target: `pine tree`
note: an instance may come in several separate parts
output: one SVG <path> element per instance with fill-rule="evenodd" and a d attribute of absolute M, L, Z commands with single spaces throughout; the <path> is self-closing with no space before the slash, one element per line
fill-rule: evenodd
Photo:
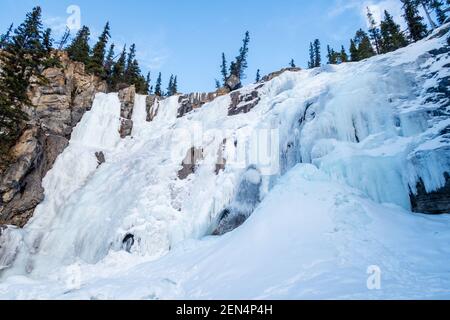
<path fill-rule="evenodd" d="M 132 44 L 129 50 L 127 57 L 125 70 L 124 75 L 124 81 L 128 84 L 133 84 L 137 76 L 139 76 L 140 72 L 139 68 L 135 68 L 137 67 L 134 61 L 136 60 L 136 48 L 135 44 Z"/>
<path fill-rule="evenodd" d="M 345 63 L 349 61 L 349 58 L 347 53 L 343 45 L 341 48 L 340 57 L 340 59 L 341 63 Z"/>
<path fill-rule="evenodd" d="M 408 28 L 410 35 L 410 37 L 414 42 L 423 39 L 427 34 L 427 29 L 426 25 L 422 22 L 423 18 L 419 14 L 417 6 L 412 0 L 401 0 L 403 4 L 403 8 L 404 12 L 403 16 L 407 22 Z"/>
<path fill-rule="evenodd" d="M 43 44 L 42 19 L 41 7 L 35 7 L 31 12 L 27 14 L 25 20 L 14 32 L 14 36 L 8 41 L 4 43 L 4 47 L 0 53 L 0 64 L 2 67 L 0 70 L 0 145 L 1 157 L 4 153 L 18 137 L 23 127 L 23 123 L 28 117 L 21 109 L 23 104 L 31 104 L 27 95 L 27 90 L 32 76 L 36 76 L 41 81 L 45 80 L 41 73 L 43 65 L 47 56 L 46 50 Z"/>
<path fill-rule="evenodd" d="M 87 66 L 87 70 L 92 73 L 106 80 L 107 74 L 104 66 L 106 50 L 106 47 L 110 37 L 110 27 L 109 22 L 107 22 L 102 33 L 99 38 L 93 49 L 92 53 L 92 57 L 91 57 Z"/>
<path fill-rule="evenodd" d="M 8 29 L 6 33 L 0 36 L 0 49 L 4 48 L 10 41 L 11 39 L 11 35 L 13 27 L 13 24 L 11 24 Z"/>
<path fill-rule="evenodd" d="M 256 83 L 260 82 L 261 78 L 260 73 L 260 69 L 257 69 L 257 71 L 255 81 Z"/>
<path fill-rule="evenodd" d="M 176 74 L 173 80 L 172 91 L 172 95 L 174 95 L 178 94 L 178 82 Z"/>
<path fill-rule="evenodd" d="M 428 20 L 432 30 L 436 29 L 437 27 L 436 23 L 434 21 L 431 16 L 430 11 L 432 9 L 432 5 L 434 1 L 435 0 L 414 0 L 414 4 L 417 6 L 422 6 L 424 12 Z"/>
<path fill-rule="evenodd" d="M 117 61 L 114 65 L 112 69 L 111 81 L 111 87 L 109 87 L 113 90 L 116 89 L 119 84 L 124 82 L 124 76 L 126 64 L 126 47 L 125 45 Z"/>
<path fill-rule="evenodd" d="M 245 79 L 245 70 L 247 69 L 248 65 L 247 59 L 248 55 L 250 39 L 250 35 L 248 31 L 247 31 L 243 40 L 243 44 L 239 51 L 239 55 L 236 57 L 235 62 L 231 65 L 230 70 L 230 74 L 235 76 L 242 80 L 243 79 Z"/>
<path fill-rule="evenodd" d="M 291 59 L 290 63 L 289 64 L 290 67 L 292 68 L 296 68 L 296 65 L 294 59 Z"/>
<path fill-rule="evenodd" d="M 52 49 L 53 41 L 53 40 L 51 36 L 51 29 L 49 28 L 47 28 L 44 33 L 43 36 L 43 41 L 42 43 L 45 50 L 49 55 Z"/>
<path fill-rule="evenodd" d="M 382 53 L 392 52 L 407 45 L 407 41 L 402 33 L 399 25 L 395 23 L 392 16 L 386 11 L 384 11 L 384 18 L 381 23 L 381 27 L 382 45 L 381 49 Z"/>
<path fill-rule="evenodd" d="M 161 72 L 160 72 L 157 79 L 155 87 L 155 95 L 158 96 L 162 96 L 163 94 L 162 89 L 161 91 L 162 81 L 162 76 Z"/>
<path fill-rule="evenodd" d="M 446 13 L 443 8 L 443 3 L 439 0 L 433 0 L 431 4 L 431 8 L 434 10 L 437 17 L 438 21 L 440 25 L 444 24 L 447 19 Z"/>
<path fill-rule="evenodd" d="M 225 53 L 222 53 L 222 57 L 221 72 L 223 82 L 224 86 L 228 78 L 227 63 Z"/>
<path fill-rule="evenodd" d="M 146 88 L 145 86 L 147 94 L 150 95 L 152 94 L 151 77 L 151 72 L 148 72 L 146 78 Z"/>
<path fill-rule="evenodd" d="M 321 48 L 319 39 L 316 39 L 314 42 L 314 67 L 320 67 L 321 65 Z"/>
<path fill-rule="evenodd" d="M 115 54 L 114 51 L 115 47 L 114 43 L 110 45 L 108 52 L 105 59 L 104 65 L 103 69 L 104 68 L 106 79 L 108 84 L 111 84 L 111 78 L 113 73 L 114 59 Z"/>
<path fill-rule="evenodd" d="M 221 88 L 221 84 L 219 80 L 215 79 L 215 87 L 217 90 Z"/>
<path fill-rule="evenodd" d="M 339 54 L 332 49 L 328 44 L 327 46 L 327 59 L 328 59 L 327 63 L 330 64 L 335 64 L 339 63 Z"/>
<path fill-rule="evenodd" d="M 311 41 L 310 46 L 309 52 L 309 56 L 308 69 L 309 67 L 311 69 L 315 67 L 315 56 L 313 43 Z"/>
<path fill-rule="evenodd" d="M 375 55 L 376 53 L 373 47 L 369 37 L 366 32 L 361 29 L 359 29 L 356 33 L 355 37 L 353 41 L 354 46 L 357 47 L 356 52 L 352 52 L 355 48 L 351 48 L 352 56 L 352 61 L 358 61 L 366 59 L 371 57 Z"/>
<path fill-rule="evenodd" d="M 170 77 L 170 78 L 168 86 L 166 92 L 167 96 L 172 96 L 173 94 L 173 84 L 174 78 L 172 74 Z"/>
<path fill-rule="evenodd" d="M 59 41 L 57 42 L 58 46 L 58 50 L 62 50 L 64 48 L 68 41 L 70 37 L 70 30 L 67 26 L 63 35 Z"/>
<path fill-rule="evenodd" d="M 352 62 L 355 62 L 360 60 L 359 55 L 359 53 L 356 45 L 354 40 L 352 38 L 350 41 L 350 58 Z"/>
<path fill-rule="evenodd" d="M 381 53 L 381 35 L 380 30 L 377 25 L 374 18 L 373 14 L 370 10 L 368 6 L 367 8 L 367 16 L 369 24 L 369 34 L 374 46 L 375 46 L 376 51 L 377 55 Z"/>
<path fill-rule="evenodd" d="M 76 36 L 72 42 L 66 50 L 69 56 L 73 61 L 82 62 L 87 66 L 89 62 L 90 58 L 90 48 L 89 43 L 90 31 L 87 26 L 83 26 L 78 32 Z"/>

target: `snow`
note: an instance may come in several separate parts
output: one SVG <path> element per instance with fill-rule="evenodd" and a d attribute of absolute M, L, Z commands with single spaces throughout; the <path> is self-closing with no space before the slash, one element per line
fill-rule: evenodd
<path fill-rule="evenodd" d="M 151 123 L 146 121 L 146 96 L 136 95 L 132 136 L 120 140 L 120 104 L 117 94 L 97 94 L 93 107 L 75 129 L 70 144 L 44 179 L 45 201 L 39 205 L 33 218 L 23 230 L 8 228 L 0 237 L 0 299 L 54 298 L 77 299 L 159 299 L 182 298 L 198 299 L 365 298 L 450 298 L 449 242 L 450 218 L 446 216 L 428 216 L 411 213 L 409 194 L 421 178 L 428 192 L 443 187 L 450 165 L 450 142 L 440 134 L 449 126 L 447 100 L 429 90 L 448 74 L 448 54 L 431 55 L 428 51 L 445 46 L 446 36 L 430 38 L 392 53 L 363 61 L 296 72 L 286 72 L 257 89 L 257 85 L 246 86 L 241 92 L 259 91 L 260 103 L 247 114 L 228 117 L 229 95 L 220 97 L 178 119 L 178 95 L 155 103 L 156 117 Z M 253 213 L 242 227 L 220 237 L 209 236 L 217 226 L 222 212 L 227 208 Z M 194 173 L 184 180 L 178 179 L 177 174 L 186 155 L 194 147 L 203 152 Z M 367 269 L 381 271 L 381 290 L 369 290 Z M 225 169 L 216 174 L 216 163 L 220 154 L 227 160 Z M 123 241 L 127 235 L 134 235 L 134 245 L 126 252 Z M 105 153 L 106 163 L 98 166 L 95 152 Z"/>

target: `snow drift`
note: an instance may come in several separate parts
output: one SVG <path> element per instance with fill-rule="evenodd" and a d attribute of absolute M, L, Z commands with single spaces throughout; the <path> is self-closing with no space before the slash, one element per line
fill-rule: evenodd
<path fill-rule="evenodd" d="M 45 200 L 37 209 L 33 218 L 23 230 L 8 228 L 0 237 L 0 297 L 9 298 L 218 298 L 424 298 L 429 297 L 450 298 L 449 242 L 450 220 L 449 216 L 427 216 L 411 213 L 410 194 L 414 194 L 418 183 L 422 181 L 427 192 L 438 190 L 446 184 L 445 173 L 450 172 L 449 110 L 450 98 L 443 85 L 450 75 L 449 64 L 448 28 L 444 27 L 428 39 L 392 53 L 364 61 L 295 72 L 286 72 L 270 81 L 244 87 L 239 94 L 258 97 L 257 104 L 248 108 L 241 102 L 243 113 L 230 115 L 233 95 L 222 96 L 181 117 L 177 117 L 180 106 L 176 96 L 155 103 L 156 117 L 148 123 L 144 96 L 137 96 L 133 114 L 134 127 L 131 138 L 119 139 L 120 104 L 117 94 L 98 94 L 93 106 L 76 128 L 69 145 L 44 180 Z M 366 281 L 369 266 L 376 266 L 383 274 L 381 290 L 369 291 Z M 198 151 L 189 176 L 180 178 L 178 174 L 190 149 Z M 243 226 L 220 237 L 204 237 L 213 234 L 223 234 L 247 220 Z M 75 276 L 79 284 L 68 289 L 67 279 Z M 99 165 L 96 155 L 100 151 L 107 161 Z"/>

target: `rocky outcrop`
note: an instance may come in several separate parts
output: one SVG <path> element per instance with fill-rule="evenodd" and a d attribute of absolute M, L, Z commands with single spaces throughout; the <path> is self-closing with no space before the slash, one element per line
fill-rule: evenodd
<path fill-rule="evenodd" d="M 259 92 L 258 94 L 258 89 L 264 85 L 260 85 L 250 92 L 245 93 L 238 91 L 232 92 L 230 95 L 231 99 L 231 103 L 228 111 L 228 115 L 231 116 L 237 115 L 243 113 L 247 113 L 251 111 L 260 101 Z"/>
<path fill-rule="evenodd" d="M 154 95 L 148 95 L 146 99 L 146 108 L 147 116 L 146 121 L 148 122 L 152 122 L 158 113 L 159 107 L 159 102 L 161 98 L 161 97 Z"/>
<path fill-rule="evenodd" d="M 277 77 L 286 72 L 296 72 L 301 71 L 301 68 L 294 67 L 290 67 L 288 68 L 284 68 L 278 71 L 271 73 L 267 75 L 262 78 L 262 82 L 266 82 L 271 80 Z"/>
<path fill-rule="evenodd" d="M 218 95 L 216 91 L 211 93 L 192 93 L 187 95 L 183 95 L 179 97 L 179 101 L 180 107 L 178 110 L 178 118 L 182 117 L 186 114 L 196 109 L 201 107 L 205 104 L 214 100 Z"/>
<path fill-rule="evenodd" d="M 119 91 L 118 95 L 121 103 L 121 125 L 119 130 L 121 138 L 124 138 L 131 135 L 133 127 L 133 123 L 132 118 L 136 92 L 134 85 L 123 89 Z"/>
<path fill-rule="evenodd" d="M 422 180 L 417 183 L 417 190 L 416 194 L 411 194 L 410 196 L 412 208 L 414 212 L 430 214 L 441 214 L 450 213 L 450 174 L 445 172 L 445 179 L 446 181 L 445 186 L 433 192 L 428 193 Z"/>
<path fill-rule="evenodd" d="M 35 208 L 44 198 L 44 191 L 42 187 L 42 179 L 52 167 L 57 157 L 67 146 L 73 129 L 80 120 L 85 112 L 91 108 L 96 92 L 106 92 L 106 84 L 94 76 L 86 73 L 83 64 L 70 61 L 65 53 L 60 52 L 61 67 L 46 69 L 43 74 L 48 80 L 44 86 L 33 79 L 28 94 L 32 105 L 23 107 L 30 119 L 20 137 L 9 153 L 10 163 L 0 174 L 0 225 L 12 225 L 23 227 L 32 215 Z"/>
<path fill-rule="evenodd" d="M 231 91 L 233 91 L 241 88 L 242 86 L 240 78 L 234 75 L 231 75 L 227 80 L 225 84 L 225 87 L 229 89 Z"/>

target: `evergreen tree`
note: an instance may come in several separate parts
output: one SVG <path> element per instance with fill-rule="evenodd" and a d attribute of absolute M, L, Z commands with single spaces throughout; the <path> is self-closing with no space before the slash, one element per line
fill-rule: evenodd
<path fill-rule="evenodd" d="M 108 78 L 107 77 L 107 73 L 104 67 L 105 57 L 106 51 L 106 47 L 110 37 L 110 29 L 109 22 L 107 22 L 102 33 L 99 38 L 93 49 L 92 53 L 92 57 L 91 57 L 87 66 L 87 70 L 104 79 Z"/>
<path fill-rule="evenodd" d="M 314 42 L 314 67 L 320 67 L 321 65 L 321 48 L 319 39 L 316 39 Z"/>
<path fill-rule="evenodd" d="M 430 11 L 431 11 L 434 0 L 414 0 L 415 5 L 418 6 L 422 6 L 424 12 L 428 20 L 432 30 L 436 29 L 437 27 L 436 23 L 434 21 L 431 16 Z"/>
<path fill-rule="evenodd" d="M 151 72 L 148 72 L 146 78 L 146 88 L 145 86 L 147 94 L 150 95 L 152 94 L 151 77 Z"/>
<path fill-rule="evenodd" d="M 136 48 L 135 44 L 132 44 L 129 50 L 127 57 L 125 70 L 124 77 L 124 81 L 129 84 L 133 84 L 133 83 L 136 78 L 136 77 L 140 75 L 140 71 L 138 67 L 134 61 L 136 60 Z"/>
<path fill-rule="evenodd" d="M 403 16 L 407 23 L 410 37 L 414 42 L 423 39 L 427 34 L 427 29 L 426 25 L 422 22 L 423 18 L 419 14 L 417 6 L 413 0 L 401 0 L 403 4 L 403 8 L 404 12 Z"/>
<path fill-rule="evenodd" d="M 49 28 L 47 28 L 44 33 L 43 36 L 43 41 L 42 43 L 44 48 L 48 55 L 49 54 L 50 54 L 52 49 L 53 41 L 53 40 L 51 36 L 51 29 Z"/>
<path fill-rule="evenodd" d="M 294 59 L 291 59 L 290 63 L 289 64 L 290 67 L 292 68 L 296 68 L 296 65 Z"/>
<path fill-rule="evenodd" d="M 11 35 L 13 27 L 13 24 L 11 24 L 8 29 L 6 33 L 2 35 L 0 35 L 0 49 L 4 48 L 10 41 L 11 39 Z"/>
<path fill-rule="evenodd" d="M 221 84 L 219 80 L 215 79 L 215 87 L 216 89 L 220 89 L 221 88 Z"/>
<path fill-rule="evenodd" d="M 369 24 L 369 34 L 374 46 L 375 46 L 376 51 L 377 55 L 381 53 L 381 35 L 380 30 L 377 25 L 372 12 L 370 10 L 368 6 L 367 9 L 367 16 Z"/>
<path fill-rule="evenodd" d="M 157 79 L 155 87 L 155 95 L 160 96 L 164 95 L 163 94 L 162 89 L 161 91 L 162 81 L 162 76 L 161 72 L 160 72 Z"/>
<path fill-rule="evenodd" d="M 392 16 L 386 11 L 384 11 L 384 18 L 381 23 L 381 27 L 382 45 L 381 49 L 382 53 L 385 53 L 397 50 L 398 49 L 407 45 L 407 41 L 402 33 L 399 25 L 395 23 Z"/>
<path fill-rule="evenodd" d="M 116 89 L 119 84 L 124 82 L 124 76 L 126 64 L 126 47 L 125 45 L 117 61 L 114 65 L 112 69 L 111 81 L 111 89 Z"/>
<path fill-rule="evenodd" d="M 372 45 L 369 37 L 366 32 L 360 29 L 356 33 L 355 38 L 351 42 L 350 53 L 351 51 L 352 61 L 360 61 L 371 57 L 376 54 Z"/>
<path fill-rule="evenodd" d="M 255 81 L 256 83 L 260 82 L 261 78 L 260 73 L 260 69 L 257 69 L 256 77 Z"/>
<path fill-rule="evenodd" d="M 225 53 L 222 53 L 222 57 L 221 72 L 223 82 L 224 86 L 228 78 L 227 63 Z"/>
<path fill-rule="evenodd" d="M 67 26 L 63 35 L 59 41 L 58 43 L 57 41 L 58 46 L 58 50 L 62 50 L 64 48 L 68 41 L 70 37 L 70 30 Z"/>
<path fill-rule="evenodd" d="M 309 53 L 309 57 L 308 68 L 310 68 L 310 69 L 315 67 L 315 56 L 313 43 L 311 41 L 310 46 Z"/>
<path fill-rule="evenodd" d="M 170 78 L 168 86 L 166 92 L 167 96 L 172 96 L 173 94 L 173 84 L 174 78 L 172 74 L 170 77 Z"/>
<path fill-rule="evenodd" d="M 109 85 L 110 83 L 111 85 L 111 79 L 113 72 L 114 60 L 115 52 L 114 54 L 115 45 L 113 44 L 111 44 L 108 51 L 106 58 L 105 57 L 104 68 L 106 79 Z"/>
<path fill-rule="evenodd" d="M 250 39 L 250 35 L 248 31 L 247 31 L 243 40 L 243 44 L 239 51 L 239 55 L 236 57 L 235 62 L 231 64 L 230 70 L 230 74 L 235 76 L 242 80 L 243 79 L 245 79 L 245 70 L 247 69 L 248 65 L 247 59 L 249 48 Z"/>
<path fill-rule="evenodd" d="M 446 13 L 443 8 L 443 3 L 440 1 L 442 0 L 433 0 L 431 4 L 431 8 L 435 11 L 438 21 L 440 25 L 444 24 L 447 19 Z"/>
<path fill-rule="evenodd" d="M 78 32 L 76 36 L 72 42 L 66 50 L 69 56 L 73 61 L 82 62 L 87 66 L 89 62 L 90 58 L 90 48 L 89 43 L 90 31 L 87 26 L 83 26 Z"/>
<path fill-rule="evenodd" d="M 176 74 L 173 80 L 172 91 L 172 95 L 174 95 L 178 94 L 178 82 Z"/>
<path fill-rule="evenodd" d="M 340 59 L 341 63 L 345 63 L 349 61 L 349 58 L 347 53 L 343 45 L 341 48 L 340 57 Z"/>
<path fill-rule="evenodd" d="M 327 59 L 328 59 L 327 63 L 330 64 L 338 64 L 340 62 L 339 59 L 340 58 L 338 53 L 333 50 L 328 44 L 327 46 Z"/>
<path fill-rule="evenodd" d="M 1 156 L 19 136 L 23 127 L 24 120 L 27 120 L 27 115 L 21 109 L 23 104 L 31 104 L 27 95 L 27 90 L 32 76 L 37 76 L 40 81 L 46 80 L 41 73 L 44 61 L 48 55 L 43 44 L 43 39 L 41 11 L 41 7 L 35 7 L 31 12 L 27 14 L 25 20 L 14 32 L 14 36 L 8 41 L 4 43 L 4 47 L 0 54 L 0 65 L 2 66 L 0 70 L 0 146 Z"/>

